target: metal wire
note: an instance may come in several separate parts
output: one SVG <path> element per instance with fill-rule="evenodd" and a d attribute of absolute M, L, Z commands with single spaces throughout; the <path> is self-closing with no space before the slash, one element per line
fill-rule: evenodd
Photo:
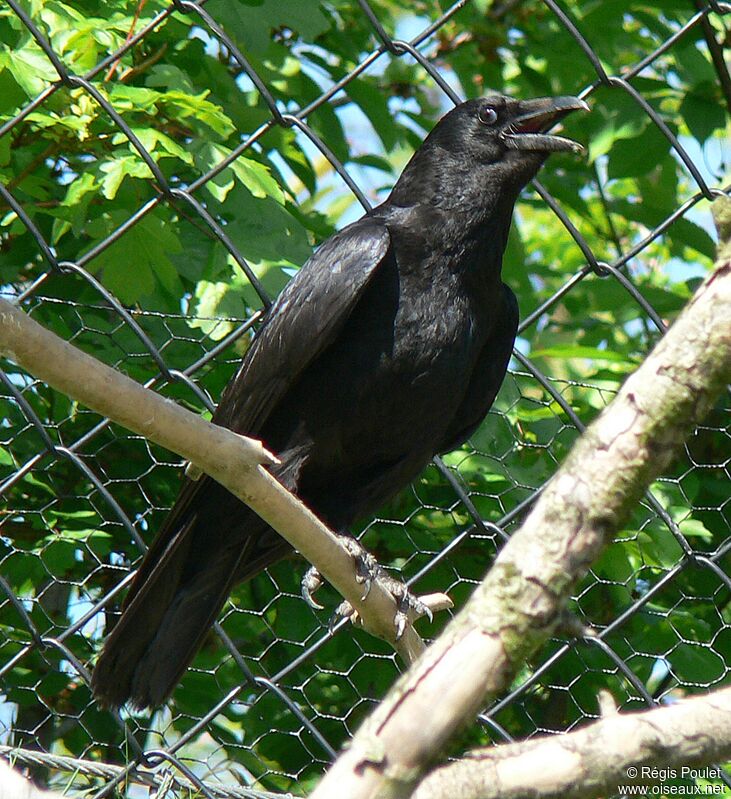
<path fill-rule="evenodd" d="M 388 33 L 373 3 L 357 0 L 363 22 L 371 27 L 375 46 L 314 98 L 296 108 L 277 99 L 258 60 L 243 50 L 204 1 L 174 0 L 82 76 L 69 70 L 37 19 L 16 0 L 6 0 L 13 17 L 45 55 L 58 76 L 0 127 L 0 141 L 16 134 L 38 109 L 65 102 L 63 93 L 75 89 L 93 100 L 153 174 L 152 192 L 104 238 L 72 260 L 62 260 L 12 186 L 0 184 L 0 198 L 38 246 L 31 279 L 18 286 L 0 284 L 0 290 L 30 311 L 57 307 L 72 320 L 68 327 L 90 347 L 129 330 L 130 351 L 119 355 L 120 366 L 146 361 L 154 374 L 144 384 L 209 410 L 214 406 L 202 380 L 214 361 L 236 362 L 235 348 L 272 303 L 267 289 L 236 245 L 234 236 L 197 193 L 276 128 L 297 132 L 318 152 L 365 211 L 373 206 L 367 192 L 308 119 L 322 106 L 336 107 L 340 94 L 375 66 L 404 59 L 429 77 L 441 104 L 461 102 L 433 42 L 459 19 L 469 0 L 460 0 L 432 18 L 420 18 L 421 30 L 408 41 Z M 0 521 L 1 569 L 21 558 L 40 585 L 21 595 L 0 575 L 0 621 L 12 634 L 12 650 L 0 669 L 9 710 L 0 709 L 0 754 L 32 768 L 41 780 L 49 769 L 106 797 L 122 785 L 137 784 L 160 792 L 194 790 L 205 796 L 273 797 L 294 795 L 283 791 L 327 767 L 341 742 L 380 693 L 371 684 L 381 684 L 398 670 L 393 654 L 339 622 L 326 632 L 314 618 L 310 629 L 279 634 L 276 624 L 297 596 L 272 573 L 254 586 L 252 607 L 230 605 L 215 630 L 221 643 L 220 661 L 236 665 L 238 684 L 218 683 L 216 670 L 198 674 L 219 692 L 201 698 L 196 712 L 180 712 L 174 704 L 150 718 L 116 713 L 110 726 L 89 697 L 87 664 L 100 642 L 100 622 L 131 578 L 132 564 L 87 550 L 88 573 L 78 582 L 57 579 L 36 553 L 5 536 Z M 553 729 L 550 720 L 533 719 L 530 700 L 542 691 L 570 698 L 581 675 L 562 683 L 561 669 L 584 661 L 587 680 L 606 674 L 628 704 L 654 705 L 674 689 L 712 686 L 727 677 L 729 657 L 724 637 L 731 584 L 724 562 L 730 538 L 709 552 L 683 531 L 681 508 L 667 506 L 655 486 L 646 496 L 639 538 L 661 524 L 678 547 L 673 568 L 638 565 L 622 586 L 595 573 L 576 599 L 578 608 L 592 590 L 626 590 L 623 610 L 583 637 L 554 642 L 517 686 L 478 717 L 486 734 L 502 741 Z M 96 79 L 177 14 L 183 14 L 228 56 L 237 72 L 251 80 L 268 114 L 220 162 L 184 185 L 171 181 Z M 9 419 L 2 441 L 24 454 L 0 483 L 9 520 L 47 514 L 68 498 L 85 501 L 107 534 L 144 550 L 149 518 L 157 510 L 153 481 L 177 465 L 139 438 L 126 436 L 107 420 L 82 412 L 80 426 L 60 424 L 43 403 L 39 387 L 10 369 L 0 373 Z M 602 396 L 613 390 L 544 374 L 534 360 L 517 350 L 509 382 L 517 399 L 549 412 L 561 422 L 551 441 L 534 444 L 513 440 L 506 452 L 463 453 L 488 460 L 510 487 L 494 494 L 465 480 L 457 458 L 436 458 L 433 470 L 444 487 L 444 500 L 435 508 L 422 501 L 418 484 L 413 488 L 415 508 L 401 518 L 376 520 L 363 531 L 369 536 L 383 524 L 398 528 L 407 545 L 400 572 L 408 584 L 464 593 L 480 574 L 459 572 L 454 555 L 480 545 L 484 567 L 544 487 L 527 483 L 510 456 L 532 446 L 552 454 L 554 439 L 574 436 L 585 427 L 571 400 L 573 389 L 592 389 Z M 690 198 L 624 245 L 619 240 L 598 170 L 594 180 L 616 255 L 610 263 L 571 218 L 571 213 L 540 181 L 534 181 L 535 201 L 556 215 L 581 261 L 560 287 L 523 312 L 520 335 L 539 329 L 579 286 L 598 280 L 617 287 L 648 331 L 648 343 L 667 326 L 662 314 L 638 284 L 629 265 L 699 204 L 729 189 L 709 184 L 693 153 L 637 84 L 669 54 L 731 10 L 729 3 L 707 2 L 622 74 L 612 74 L 577 15 L 552 0 L 508 4 L 545 13 L 567 33 L 591 68 L 590 84 L 565 88 L 585 99 L 603 91 L 621 93 L 665 140 L 693 186 Z M 245 319 L 221 319 L 229 331 L 218 341 L 192 331 L 190 317 L 125 306 L 96 275 L 98 259 L 159 208 L 174 208 L 219 242 L 250 283 L 261 304 Z M 675 592 L 678 607 L 702 596 L 715 607 L 720 621 L 708 648 L 719 658 L 719 674 L 691 685 L 673 677 L 673 655 L 684 640 L 679 633 L 660 654 L 635 651 L 631 627 L 670 615 L 654 603 L 667 592 Z M 454 521 L 448 540 L 426 545 L 411 524 L 418 512 L 435 510 Z M 104 451 L 121 443 L 135 451 L 136 477 L 111 477 Z M 31 480 L 47 482 L 52 496 L 44 509 L 24 508 L 23 484 Z M 227 632 L 227 624 L 243 618 L 259 624 L 260 637 L 247 647 Z M 56 746 L 71 723 L 83 730 L 84 745 L 71 757 Z M 268 755 L 282 738 L 303 763 L 284 770 Z M 80 605 L 60 624 L 52 609 L 54 590 Z M 327 679 L 333 707 L 310 698 L 310 688 Z M 652 692 L 642 658 L 663 674 L 663 692 Z M 246 718 L 264 717 L 271 729 L 248 739 Z M 136 486 L 137 505 L 125 504 L 115 496 L 120 483 Z M 94 293 L 95 304 L 71 300 L 80 285 Z M 171 345 L 189 344 L 187 360 L 169 356 Z M 691 572 L 703 575 L 694 598 L 687 579 Z M 728 514 L 728 495 L 707 511 Z M 63 703 L 50 702 L 49 692 L 62 685 Z M 112 321 L 102 333 L 92 321 L 101 315 Z M 487 496 L 498 510 L 488 517 L 482 509 Z M 700 469 L 689 451 L 687 476 Z M 53 294 L 53 283 L 67 287 L 61 299 Z M 719 424 L 713 431 L 731 440 L 728 429 Z M 353 637 L 347 650 L 336 649 L 346 636 Z M 583 709 L 572 724 L 594 716 Z M 279 785 L 277 793 L 260 790 L 262 785 Z"/>

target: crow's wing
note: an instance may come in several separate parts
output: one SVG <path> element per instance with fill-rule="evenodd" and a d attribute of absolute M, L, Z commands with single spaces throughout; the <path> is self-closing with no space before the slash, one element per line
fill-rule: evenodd
<path fill-rule="evenodd" d="M 437 449 L 438 453 L 448 452 L 460 446 L 478 427 L 490 409 L 504 380 L 517 333 L 519 315 L 517 299 L 508 286 L 502 284 L 502 300 L 496 304 L 497 313 L 491 334 L 483 347 L 476 364 L 471 381 L 458 409 Z"/>
<path fill-rule="evenodd" d="M 213 418 L 214 422 L 242 433 L 255 436 L 271 410 L 310 363 L 335 337 L 354 308 L 371 278 L 389 252 L 390 238 L 387 227 L 369 217 L 364 217 L 333 236 L 320 247 L 286 286 L 268 312 L 267 317 L 235 376 L 226 387 Z M 170 512 L 167 516 L 135 578 L 125 603 L 129 605 L 135 593 L 152 575 L 153 569 L 166 552 L 180 546 L 192 514 L 197 512 L 201 498 L 211 491 L 212 478 L 204 476 L 195 481 L 186 479 Z"/>
<path fill-rule="evenodd" d="M 391 243 L 388 228 L 373 217 L 363 217 L 327 240 L 314 254 L 283 290 L 269 311 L 263 325 L 246 355 L 238 372 L 226 388 L 213 418 L 214 422 L 248 435 L 256 435 L 271 411 L 308 366 L 336 337 L 355 307 L 374 274 L 388 255 Z"/>

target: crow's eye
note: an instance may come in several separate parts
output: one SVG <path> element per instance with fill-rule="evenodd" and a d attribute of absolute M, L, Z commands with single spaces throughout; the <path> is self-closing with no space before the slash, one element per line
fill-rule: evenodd
<path fill-rule="evenodd" d="M 497 115 L 496 111 L 492 108 L 488 106 L 482 106 L 478 111 L 478 118 L 481 123 L 487 125 L 491 125 L 495 123 L 497 119 Z"/>

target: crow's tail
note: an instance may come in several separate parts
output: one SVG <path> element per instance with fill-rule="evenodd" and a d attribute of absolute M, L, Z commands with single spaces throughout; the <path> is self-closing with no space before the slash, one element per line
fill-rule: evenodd
<path fill-rule="evenodd" d="M 284 554 L 261 546 L 273 533 L 259 517 L 208 477 L 198 481 L 207 485 L 187 484 L 136 574 L 123 608 L 122 616 L 108 637 L 91 679 L 93 693 L 103 706 L 117 707 L 127 702 L 138 708 L 159 706 L 169 696 L 199 648 L 235 583 L 251 576 Z M 277 536 L 282 546 L 286 543 Z"/>

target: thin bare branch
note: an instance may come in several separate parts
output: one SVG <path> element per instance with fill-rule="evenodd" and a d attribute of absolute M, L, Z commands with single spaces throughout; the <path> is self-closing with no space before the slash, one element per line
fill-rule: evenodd
<path fill-rule="evenodd" d="M 356 610 L 361 624 L 371 633 L 391 643 L 407 664 L 425 649 L 422 641 L 410 623 L 398 640 L 393 621 L 397 610 L 394 598 L 376 580 L 365 599 L 362 586 L 356 579 L 352 558 L 339 538 L 331 531 L 302 503 L 279 483 L 263 466 L 276 462 L 276 457 L 265 450 L 261 442 L 241 436 L 225 428 L 212 424 L 139 384 L 51 333 L 10 303 L 0 298 L 0 352 L 46 383 L 123 426 L 177 453 L 214 478 L 253 509 L 311 563 Z"/>

